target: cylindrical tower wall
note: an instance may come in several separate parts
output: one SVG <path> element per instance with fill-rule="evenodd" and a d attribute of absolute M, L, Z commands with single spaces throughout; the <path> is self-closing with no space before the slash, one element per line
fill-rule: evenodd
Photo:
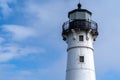
<path fill-rule="evenodd" d="M 68 47 L 67 52 L 68 50 L 67 66 L 66 80 L 96 80 L 95 77 L 94 59 L 93 54 L 94 49 L 93 48 L 94 36 L 89 32 L 91 31 L 73 31 L 67 36 L 67 40 L 66 41 L 68 45 Z"/>

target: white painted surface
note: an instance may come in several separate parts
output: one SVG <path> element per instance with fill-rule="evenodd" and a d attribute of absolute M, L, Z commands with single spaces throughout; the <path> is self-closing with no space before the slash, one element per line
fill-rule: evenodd
<path fill-rule="evenodd" d="M 96 80 L 95 75 L 94 61 L 93 52 L 94 48 L 93 50 L 93 44 L 94 40 L 93 42 L 94 35 L 93 37 L 90 33 L 86 33 L 85 31 L 79 31 L 77 32 L 72 32 L 67 36 L 67 40 L 66 41 L 68 45 L 68 52 L 67 65 L 66 80 Z M 84 56 L 84 62 L 80 62 L 79 60 L 79 56 Z M 82 35 L 84 36 L 84 41 L 79 41 L 79 36 Z"/>

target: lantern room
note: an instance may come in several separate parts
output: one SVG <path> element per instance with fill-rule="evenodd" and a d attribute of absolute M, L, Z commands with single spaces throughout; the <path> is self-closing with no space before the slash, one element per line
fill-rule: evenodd
<path fill-rule="evenodd" d="M 93 14 L 89 11 L 85 9 L 81 9 L 81 4 L 79 2 L 78 7 L 78 9 L 73 10 L 68 13 L 68 18 L 71 20 L 85 20 L 90 21 L 91 19 L 91 15 Z"/>

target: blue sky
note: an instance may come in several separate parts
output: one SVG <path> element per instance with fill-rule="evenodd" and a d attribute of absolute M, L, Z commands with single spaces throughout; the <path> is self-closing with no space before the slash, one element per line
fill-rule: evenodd
<path fill-rule="evenodd" d="M 77 0 L 22 0 L 0 0 L 0 80 L 65 80 L 65 76 L 66 62 L 67 54 L 66 50 L 67 46 L 65 42 L 63 41 L 62 40 L 61 33 L 62 28 L 61 27 L 63 23 L 69 19 L 67 17 L 68 11 L 75 9 L 78 2 Z M 94 46 L 95 48 L 95 64 L 96 70 L 97 80 L 120 80 L 120 57 L 119 59 L 120 53 L 119 55 L 120 49 L 120 35 L 119 37 L 120 31 L 120 19 L 119 21 L 120 15 L 119 5 L 120 1 L 118 0 L 99 0 L 101 1 L 96 0 L 92 1 L 93 0 L 81 0 L 81 2 L 83 6 L 82 7 L 87 9 L 93 12 L 93 20 L 97 22 L 99 26 L 99 35 L 96 41 Z"/>

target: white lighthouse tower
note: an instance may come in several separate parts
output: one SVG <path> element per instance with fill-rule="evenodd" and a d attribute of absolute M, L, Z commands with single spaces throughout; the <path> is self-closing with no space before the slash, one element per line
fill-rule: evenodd
<path fill-rule="evenodd" d="M 65 22 L 62 27 L 63 31 L 62 33 L 63 39 L 68 45 L 67 52 L 68 52 L 67 65 L 66 76 L 66 80 L 96 80 L 95 70 L 94 63 L 94 53 L 93 53 L 94 51 L 93 44 L 95 40 L 98 35 L 98 28 L 97 23 L 91 20 L 92 13 L 89 11 L 85 9 L 83 9 L 82 10 L 81 5 L 79 2 L 78 7 L 78 8 L 69 12 L 68 15 L 69 21 Z"/>

